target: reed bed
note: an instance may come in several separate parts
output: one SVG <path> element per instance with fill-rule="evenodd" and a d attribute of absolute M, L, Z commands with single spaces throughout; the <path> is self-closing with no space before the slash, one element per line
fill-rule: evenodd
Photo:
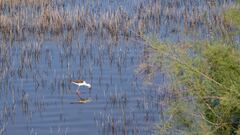
<path fill-rule="evenodd" d="M 141 2 L 133 8 L 134 12 L 129 12 L 129 10 L 122 7 L 109 10 L 100 10 L 97 6 L 95 11 L 89 7 L 77 5 L 67 9 L 67 2 L 62 0 L 62 1 L 49 0 L 45 1 L 21 0 L 2 0 L 0 3 L 0 31 L 3 35 L 6 34 L 11 36 L 10 39 L 20 39 L 25 38 L 32 34 L 37 36 L 42 33 L 49 36 L 49 34 L 54 35 L 61 35 L 69 31 L 74 31 L 74 33 L 78 32 L 82 30 L 89 35 L 95 35 L 99 33 L 102 35 L 110 35 L 113 39 L 117 39 L 121 36 L 126 37 L 135 36 L 132 31 L 136 32 L 139 34 L 146 34 L 152 31 L 159 32 L 163 30 L 172 32 L 173 33 L 201 33 L 201 29 L 206 31 L 218 24 L 219 29 L 216 33 L 221 35 L 225 35 L 224 31 L 228 30 L 229 28 L 220 13 L 216 11 L 221 7 L 214 6 L 216 4 L 210 4 L 207 2 L 198 3 L 198 2 L 193 3 L 190 8 L 186 2 L 181 3 L 177 1 L 169 3 L 165 1 L 151 1 L 147 3 Z M 221 8 L 227 8 L 228 3 L 223 3 Z M 175 24 L 176 28 L 168 27 Z M 183 26 L 184 29 L 177 26 Z M 74 3 L 74 0 L 69 3 Z"/>

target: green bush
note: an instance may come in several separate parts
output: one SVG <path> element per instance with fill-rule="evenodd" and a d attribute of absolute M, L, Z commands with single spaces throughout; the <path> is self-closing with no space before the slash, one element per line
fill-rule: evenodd
<path fill-rule="evenodd" d="M 231 25 L 235 27 L 239 30 L 240 30 L 240 9 L 238 8 L 231 8 L 227 9 L 224 13 L 224 17 L 226 22 L 227 22 Z"/>
<path fill-rule="evenodd" d="M 173 79 L 174 89 L 178 89 L 177 96 L 174 103 L 172 103 L 168 113 L 172 115 L 172 119 L 164 123 L 172 126 L 171 128 L 181 132 L 177 133 L 190 134 L 223 134 L 227 135 L 239 133 L 240 119 L 240 51 L 231 46 L 227 46 L 221 43 L 211 43 L 207 42 L 197 43 L 187 49 L 181 49 L 183 45 L 179 45 L 178 47 L 169 45 L 165 45 L 161 43 L 157 44 L 155 42 L 152 46 L 156 54 L 163 57 L 159 57 L 159 61 L 165 61 L 169 73 Z M 165 127 L 163 123 L 157 126 L 159 127 Z M 194 98 L 192 101 L 186 100 Z M 195 102 L 191 103 L 188 102 Z"/>
<path fill-rule="evenodd" d="M 169 117 L 168 119 L 160 122 L 156 127 L 155 134 L 188 134 L 199 135 L 203 134 L 214 135 L 229 135 L 236 134 L 240 135 L 240 51 L 237 43 L 235 46 L 234 42 L 225 42 L 223 36 L 223 40 L 211 42 L 209 41 L 204 41 L 192 43 L 182 43 L 173 45 L 159 42 L 155 39 L 148 39 L 144 40 L 151 46 L 153 52 L 153 57 L 150 57 L 148 63 L 155 66 L 150 67 L 149 71 L 157 71 L 153 69 L 165 70 L 170 77 L 169 82 L 169 90 L 174 95 L 174 99 L 170 104 L 167 112 Z M 240 11 L 238 7 L 228 9 L 223 13 L 226 23 L 228 24 L 238 32 L 232 36 L 239 36 L 240 24 Z"/>

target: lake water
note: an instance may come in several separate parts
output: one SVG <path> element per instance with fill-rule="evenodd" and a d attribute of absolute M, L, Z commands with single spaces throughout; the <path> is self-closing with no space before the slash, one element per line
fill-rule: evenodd
<path fill-rule="evenodd" d="M 0 65 L 1 69 L 0 96 L 0 134 L 9 135 L 40 135 L 53 134 L 72 135 L 87 134 L 91 135 L 98 134 L 126 135 L 131 134 L 152 134 L 155 125 L 162 117 L 163 106 L 160 101 L 166 96 L 166 91 L 159 91 L 159 86 L 163 86 L 165 78 L 160 72 L 154 80 L 154 85 L 149 84 L 144 82 L 144 76 L 135 73 L 139 66 L 149 55 L 146 47 L 140 39 L 135 36 L 128 38 L 121 36 L 115 41 L 109 35 L 101 36 L 98 34 L 90 36 L 81 31 L 77 33 L 70 33 L 59 36 L 47 38 L 39 39 L 29 35 L 29 37 L 23 40 L 17 40 L 13 42 L 2 40 Z M 190 11 L 194 6 L 197 11 L 209 11 L 205 2 L 201 3 L 195 2 L 189 0 L 190 4 L 186 4 L 182 1 L 176 1 L 177 8 L 172 13 L 178 13 L 175 18 L 171 16 L 171 2 L 161 1 L 162 7 L 168 6 L 167 11 L 158 15 L 163 18 L 159 22 L 153 19 L 148 22 L 145 31 L 146 36 L 155 34 L 160 40 L 165 41 L 178 42 L 184 40 L 206 39 L 210 38 L 208 28 L 201 22 L 197 23 L 192 33 L 185 32 L 184 19 L 181 13 L 185 11 L 187 5 Z M 80 6 L 88 6 L 98 12 L 112 11 L 116 10 L 119 5 L 131 15 L 135 12 L 140 3 L 152 5 L 147 1 L 99 1 L 90 1 L 86 2 L 82 1 L 65 6 L 68 10 L 76 4 Z M 91 84 L 93 88 L 89 91 L 85 86 L 80 88 L 83 97 L 91 99 L 91 102 L 84 104 L 71 104 L 79 99 L 75 92 L 78 87 L 70 82 L 78 79 L 82 79 Z M 218 1 L 218 5 L 223 5 L 228 2 Z M 69 41 L 69 34 L 75 35 Z M 134 26 L 130 29 L 134 31 Z M 178 21 L 175 20 L 179 17 Z"/>
<path fill-rule="evenodd" d="M 148 101 L 146 92 L 153 89 L 142 84 L 142 78 L 134 73 L 141 61 L 144 48 L 143 44 L 135 43 L 131 41 L 121 40 L 117 42 L 113 42 L 106 40 L 98 40 L 96 36 L 90 39 L 85 39 L 80 36 L 70 44 L 58 41 L 45 41 L 41 43 L 33 41 L 17 42 L 12 45 L 8 51 L 7 55 L 7 59 L 5 71 L 1 85 L 1 116 L 2 124 L 6 124 L 5 134 L 12 134 L 71 134 L 135 134 L 144 133 L 149 134 L 151 131 L 151 127 L 159 118 L 157 114 L 158 109 L 155 108 L 153 104 Z M 93 101 L 85 104 L 71 104 L 71 102 L 77 101 L 78 98 L 75 93 L 77 86 L 71 83 L 71 80 L 83 79 L 92 84 L 91 91 L 84 87 L 80 89 L 84 98 L 89 98 Z"/>

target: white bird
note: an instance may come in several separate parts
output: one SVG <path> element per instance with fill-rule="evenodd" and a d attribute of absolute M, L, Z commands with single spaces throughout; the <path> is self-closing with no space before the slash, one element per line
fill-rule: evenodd
<path fill-rule="evenodd" d="M 91 88 L 91 84 L 87 83 L 85 82 L 87 81 L 81 80 L 75 80 L 73 81 L 72 82 L 72 83 L 78 85 L 80 87 L 81 86 L 85 86 L 89 88 L 90 89 Z"/>
<path fill-rule="evenodd" d="M 72 83 L 78 85 L 78 87 L 76 91 L 76 93 L 80 100 L 84 99 L 80 97 L 82 96 L 80 96 L 81 94 L 79 90 L 80 88 L 80 86 L 85 86 L 89 88 L 90 90 L 91 88 L 91 84 L 87 83 L 85 82 L 87 81 L 81 80 L 76 80 L 72 81 Z"/>

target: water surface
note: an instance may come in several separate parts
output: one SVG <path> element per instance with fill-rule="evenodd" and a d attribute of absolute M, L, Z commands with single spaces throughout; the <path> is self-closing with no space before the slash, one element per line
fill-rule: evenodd
<path fill-rule="evenodd" d="M 142 31 L 144 35 L 150 36 L 154 35 L 162 41 L 172 42 L 191 41 L 198 39 L 210 39 L 211 37 L 212 17 L 215 12 L 220 10 L 217 6 L 210 8 L 208 3 L 189 0 L 185 2 L 181 0 L 171 1 L 162 0 L 158 1 L 153 0 L 149 1 L 144 0 L 138 1 L 111 1 L 107 0 L 105 1 L 73 1 L 62 5 L 66 11 L 71 11 L 72 7 L 76 8 L 79 7 L 84 8 L 91 12 L 96 18 L 97 30 L 90 33 L 83 28 L 76 31 L 65 31 L 59 35 L 52 35 L 52 33 L 42 33 L 37 35 L 27 34 L 18 40 L 9 41 L 4 39 L 4 34 L 1 34 L 0 77 L 0 130 L 0 134 L 12 135 L 15 134 L 41 134 L 69 134 L 73 135 L 84 134 L 152 134 L 155 124 L 159 122 L 162 118 L 163 105 L 161 101 L 168 97 L 167 89 L 164 89 L 165 78 L 164 74 L 160 72 L 153 80 L 153 84 L 144 83 L 144 76 L 136 73 L 140 64 L 145 62 L 146 57 L 150 57 L 147 47 L 139 36 Z M 129 36 L 124 35 L 120 26 L 118 33 L 109 34 L 100 24 L 102 15 L 107 14 L 113 15 L 119 12 L 126 14 L 133 23 L 132 26 L 128 28 Z M 85 104 L 72 104 L 70 103 L 79 100 L 75 93 L 77 86 L 71 83 L 71 80 L 82 79 L 92 84 L 91 91 L 83 87 L 80 89 L 84 98 L 89 98 L 93 101 Z M 233 2 L 219 1 L 215 4 L 223 7 Z M 143 74 L 147 74 L 151 72 L 146 70 Z M 145 22 L 143 27 L 140 22 Z"/>

